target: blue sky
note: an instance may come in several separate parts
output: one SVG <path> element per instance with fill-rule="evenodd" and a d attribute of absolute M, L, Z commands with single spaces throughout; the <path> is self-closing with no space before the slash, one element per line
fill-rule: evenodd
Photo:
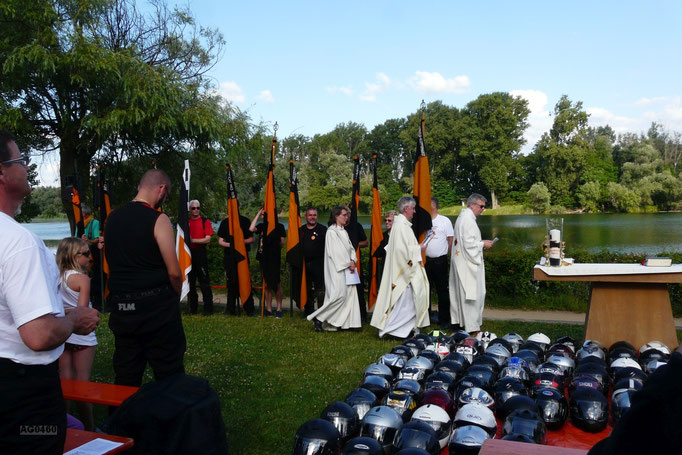
<path fill-rule="evenodd" d="M 311 136 L 328 132 L 341 122 L 362 122 L 369 130 L 388 119 L 403 117 L 415 111 L 423 98 L 427 103 L 436 100 L 461 108 L 481 94 L 502 90 L 529 99 L 531 110 L 526 152 L 551 125 L 550 111 L 563 93 L 575 101 L 582 101 L 593 125 L 609 124 L 618 132 L 644 132 L 654 120 L 670 130 L 682 132 L 682 65 L 679 53 L 682 46 L 682 1 L 487 1 L 473 2 L 437 1 L 239 1 L 191 0 L 188 4 L 200 25 L 219 29 L 226 40 L 224 55 L 210 73 L 221 94 L 257 121 L 280 125 L 279 138 L 298 133 Z"/>

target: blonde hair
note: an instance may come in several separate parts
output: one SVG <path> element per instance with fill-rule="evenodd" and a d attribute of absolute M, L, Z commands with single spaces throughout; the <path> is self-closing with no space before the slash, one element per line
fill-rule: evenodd
<path fill-rule="evenodd" d="M 61 276 L 68 270 L 75 270 L 86 275 L 88 271 L 80 265 L 76 258 L 80 250 L 84 247 L 88 247 L 87 241 L 81 238 L 73 237 L 68 237 L 61 240 L 58 246 L 56 256 L 56 260 L 59 270 Z"/>

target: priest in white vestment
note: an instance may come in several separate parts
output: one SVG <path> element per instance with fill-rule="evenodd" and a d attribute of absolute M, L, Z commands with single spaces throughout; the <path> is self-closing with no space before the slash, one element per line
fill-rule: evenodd
<path fill-rule="evenodd" d="M 411 332 L 430 325 L 428 310 L 429 294 L 429 282 L 422 261 L 422 249 L 413 232 L 411 221 L 415 211 L 416 201 L 410 197 L 402 197 L 397 203 L 398 213 L 394 218 L 386 251 L 385 263 L 377 299 L 370 324 L 379 329 L 379 338 L 388 335 L 400 338 L 407 338 Z"/>
<path fill-rule="evenodd" d="M 462 210 L 456 221 L 454 229 L 455 238 L 451 254 L 451 263 L 449 283 L 451 323 L 458 329 L 460 328 L 474 335 L 480 330 L 482 323 L 482 316 L 486 292 L 483 250 L 493 246 L 493 242 L 489 240 L 482 240 L 480 230 L 477 225 L 476 218 L 484 211 L 487 200 L 484 196 L 474 193 L 467 200 L 467 207 Z"/>
<path fill-rule="evenodd" d="M 327 230 L 325 240 L 324 270 L 325 288 L 325 296 L 323 304 L 318 310 L 309 315 L 306 319 L 315 321 L 315 330 L 335 331 L 339 329 L 361 328 L 361 318 L 356 285 L 347 285 L 347 272 L 356 273 L 357 262 L 355 250 L 344 227 L 346 220 L 350 215 L 349 211 L 343 206 L 333 207 L 330 217 L 330 226 Z"/>

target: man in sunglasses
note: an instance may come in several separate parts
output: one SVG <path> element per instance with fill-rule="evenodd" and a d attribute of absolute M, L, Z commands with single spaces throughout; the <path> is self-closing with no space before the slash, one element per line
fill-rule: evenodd
<path fill-rule="evenodd" d="M 210 282 L 206 246 L 210 243 L 212 234 L 214 234 L 211 222 L 208 218 L 201 216 L 200 209 L 200 203 L 197 199 L 189 202 L 189 226 L 191 242 L 190 246 L 192 257 L 192 269 L 189 274 L 188 278 L 189 282 L 189 288 L 188 301 L 190 314 L 196 314 L 198 307 L 198 295 L 196 289 L 196 282 L 198 278 L 203 300 L 203 316 L 210 316 L 213 312 L 213 297 Z"/>
<path fill-rule="evenodd" d="M 99 321 L 98 311 L 79 306 L 65 316 L 57 286 L 59 274 L 54 257 L 41 240 L 14 220 L 25 198 L 32 191 L 28 182 L 28 158 L 20 154 L 18 146 L 9 132 L 0 130 L 0 413 L 0 453 L 25 454 L 62 454 L 66 433 L 66 412 L 58 371 L 58 359 L 63 351 L 64 341 L 73 333 L 85 335 L 95 329 Z"/>
<path fill-rule="evenodd" d="M 487 199 L 480 194 L 474 193 L 467 198 L 467 207 L 462 210 L 456 221 L 454 229 L 455 238 L 452 248 L 449 284 L 451 323 L 458 329 L 463 329 L 475 336 L 480 330 L 482 323 L 482 316 L 486 293 L 483 254 L 483 250 L 493 247 L 493 240 L 483 240 L 475 219 L 483 213 Z"/>

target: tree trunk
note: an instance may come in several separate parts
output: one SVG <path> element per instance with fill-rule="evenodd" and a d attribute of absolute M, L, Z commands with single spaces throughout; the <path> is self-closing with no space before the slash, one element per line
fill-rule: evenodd
<path fill-rule="evenodd" d="M 491 190 L 491 207 L 492 209 L 496 209 L 500 207 L 499 206 L 498 200 L 493 190 Z"/>

